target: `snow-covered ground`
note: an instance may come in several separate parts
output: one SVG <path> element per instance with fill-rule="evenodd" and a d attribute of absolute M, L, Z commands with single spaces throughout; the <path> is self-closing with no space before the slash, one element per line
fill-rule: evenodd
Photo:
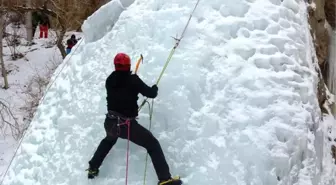
<path fill-rule="evenodd" d="M 243 0 L 239 1 L 225 0 L 202 0 L 192 19 L 185 35 L 159 85 L 159 95 L 155 100 L 152 132 L 161 143 L 172 173 L 182 176 L 185 184 L 194 185 L 216 184 L 221 185 L 316 185 L 322 182 L 323 141 L 324 137 L 320 121 L 321 117 L 316 96 L 317 75 L 312 62 L 312 44 L 307 21 L 306 5 L 300 0 Z M 140 68 L 140 75 L 150 86 L 155 82 L 174 43 L 171 37 L 181 32 L 185 25 L 196 0 L 139 0 L 132 4 L 132 0 L 127 1 L 113 1 L 104 6 L 85 22 L 83 28 L 85 37 L 83 42 L 76 46 L 77 51 L 71 58 L 67 57 L 57 70 L 53 78 L 60 74 L 42 102 L 6 176 L 3 185 L 70 185 L 97 184 L 101 185 L 125 183 L 125 167 L 126 141 L 120 139 L 107 157 L 100 170 L 100 176 L 90 183 L 87 179 L 85 170 L 88 166 L 88 162 L 104 135 L 103 122 L 106 111 L 106 94 L 104 86 L 106 77 L 113 71 L 113 57 L 118 52 L 126 52 L 132 57 L 133 65 L 141 52 L 146 60 Z M 131 143 L 130 154 L 129 185 L 143 184 L 145 150 Z M 156 184 L 157 180 L 152 165 L 149 165 L 147 184 Z M 139 117 L 139 122 L 148 128 L 148 110 L 144 107 Z"/>
<path fill-rule="evenodd" d="M 6 33 L 18 35 L 21 44 L 15 47 L 15 53 L 19 54 L 23 54 L 23 58 L 14 60 L 10 57 L 14 50 L 14 46 L 11 46 L 9 37 L 3 39 L 3 46 L 4 59 L 7 71 L 9 71 L 8 77 L 10 89 L 5 90 L 0 88 L 0 101 L 5 103 L 8 105 L 16 120 L 14 121 L 13 117 L 8 114 L 9 111 L 1 110 L 4 119 L 12 124 L 17 123 L 21 130 L 28 126 L 31 115 L 28 114 L 34 114 L 33 104 L 38 102 L 51 75 L 58 65 L 62 62 L 62 58 L 58 49 L 55 45 L 56 35 L 53 30 L 49 30 L 49 38 L 45 39 L 38 39 L 39 30 L 36 31 L 34 40 L 35 44 L 31 46 L 27 46 L 25 38 L 26 33 L 24 25 L 16 26 L 11 24 L 6 27 Z M 0 140 L 0 178 L 1 178 L 11 159 L 17 146 L 18 141 L 13 137 L 10 128 L 7 126 L 1 129 Z M 66 34 L 65 40 L 69 38 L 71 33 L 81 37 L 81 33 L 70 32 Z M 3 87 L 4 85 L 3 79 L 1 77 L 0 86 Z"/>

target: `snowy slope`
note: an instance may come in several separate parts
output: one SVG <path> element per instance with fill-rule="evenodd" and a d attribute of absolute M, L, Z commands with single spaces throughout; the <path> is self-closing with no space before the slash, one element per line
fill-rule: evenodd
<path fill-rule="evenodd" d="M 319 118 L 316 96 L 316 88 L 317 79 L 308 49 L 311 43 L 308 28 L 304 3 L 298 0 L 245 0 L 232 2 L 231 0 L 201 0 L 187 31 L 168 68 L 159 85 L 159 95 L 155 102 L 152 132 L 161 143 L 172 172 L 184 177 L 185 184 L 194 185 L 218 184 L 223 185 L 289 185 L 303 185 L 318 184 L 320 175 L 321 161 L 316 152 L 321 151 L 314 137 Z M 105 20 L 100 23 L 93 20 L 106 19 L 107 9 L 118 10 L 120 3 L 110 2 L 94 14 L 83 26 L 86 36 L 90 34 L 90 42 L 83 41 L 77 48 L 72 57 L 67 57 L 56 73 L 65 67 L 50 89 L 33 122 L 4 181 L 3 185 L 42 185 L 125 184 L 125 167 L 126 141 L 120 139 L 106 159 L 101 169 L 99 178 L 89 182 L 86 178 L 87 163 L 104 135 L 103 123 L 106 108 L 104 83 L 106 78 L 113 69 L 113 57 L 118 52 L 126 52 L 132 56 L 133 66 L 140 53 L 144 54 L 145 62 L 140 69 L 140 76 L 150 85 L 155 82 L 174 43 L 171 37 L 181 32 L 196 1 L 178 0 L 140 0 L 135 2 L 119 15 L 119 21 L 111 20 L 112 30 Z M 145 154 L 145 150 L 131 143 L 129 185 L 142 184 Z M 156 184 L 157 178 L 150 163 L 147 184 Z M 139 122 L 148 128 L 147 106 L 141 112 Z M 109 30 L 103 36 L 96 30 Z"/>
<path fill-rule="evenodd" d="M 6 28 L 6 32 L 12 34 L 15 32 L 18 36 L 20 41 L 20 45 L 16 46 L 15 51 L 24 55 L 22 58 L 15 60 L 12 59 L 11 55 L 14 50 L 14 46 L 8 45 L 10 36 L 3 39 L 3 51 L 6 68 L 8 72 L 9 88 L 7 90 L 0 88 L 0 101 L 3 102 L 10 107 L 11 112 L 16 119 L 17 125 L 22 129 L 26 128 L 34 110 L 32 106 L 37 103 L 42 94 L 39 89 L 43 90 L 54 70 L 61 62 L 62 58 L 58 48 L 56 46 L 56 35 L 53 30 L 49 30 L 49 38 L 45 39 L 39 39 L 39 30 L 36 31 L 34 41 L 35 45 L 28 46 L 25 38 L 26 32 L 24 25 L 15 28 L 13 24 L 9 24 Z M 0 180 L 8 166 L 17 146 L 18 141 L 13 138 L 11 130 L 8 125 L 2 128 L 1 127 L 0 142 Z M 7 121 L 14 125 L 13 117 L 3 110 L 0 110 L 0 114 Z M 67 32 L 64 41 L 69 38 L 72 33 L 81 36 L 81 33 Z M 0 79 L 0 87 L 4 86 L 2 77 Z"/>
<path fill-rule="evenodd" d="M 3 40 L 3 46 L 4 61 L 8 72 L 9 89 L 0 89 L 0 101 L 5 103 L 9 106 L 12 113 L 16 120 L 16 122 L 21 129 L 25 128 L 28 124 L 29 114 L 31 111 L 31 105 L 34 100 L 33 96 L 38 94 L 39 88 L 33 79 L 41 78 L 40 79 L 46 80 L 47 76 L 50 75 L 52 69 L 59 64 L 62 60 L 58 51 L 57 47 L 49 47 L 51 42 L 55 39 L 55 35 L 51 32 L 49 39 L 37 39 L 33 41 L 37 44 L 30 46 L 26 46 L 26 40 L 23 38 L 26 32 L 25 28 L 22 24 L 19 28 L 15 28 L 17 35 L 21 36 L 19 40 L 21 44 L 15 48 L 16 52 L 24 55 L 24 57 L 16 60 L 11 59 L 11 55 L 14 50 L 14 47 L 8 45 L 9 37 Z M 8 125 L 0 129 L 3 131 L 0 135 L 0 180 L 14 153 L 14 151 L 17 146 L 17 141 L 13 138 L 11 130 Z M 12 117 L 3 110 L 1 110 L 1 115 L 4 116 L 4 119 L 14 125 L 14 121 Z M 13 34 L 14 30 L 13 25 L 11 24 L 6 27 L 6 32 Z M 0 79 L 0 86 L 3 87 L 4 83 L 2 77 Z M 39 33 L 38 29 L 36 34 Z"/>
<path fill-rule="evenodd" d="M 22 46 L 18 50 L 26 55 L 25 57 L 14 61 L 10 59 L 9 55 L 10 55 L 9 47 L 4 47 L 6 69 L 11 72 L 8 75 L 9 84 L 10 88 L 6 90 L 0 88 L 0 101 L 5 102 L 10 108 L 17 122 L 17 123 L 21 130 L 27 126 L 31 107 L 30 106 L 34 100 L 29 92 L 33 95 L 38 94 L 39 88 L 34 83 L 32 79 L 39 77 L 44 80 L 55 65 L 59 64 L 61 60 L 57 52 L 57 48 L 44 48 L 45 41 L 38 41 L 37 44 L 30 47 Z M 4 132 L 0 134 L 0 178 L 10 160 L 14 152 L 17 142 L 12 136 L 12 132 L 8 126 L 3 129 Z M 5 120 L 13 124 L 14 124 L 14 119 L 2 110 L 2 114 Z M 1 78 L 0 86 L 3 87 L 3 79 Z"/>

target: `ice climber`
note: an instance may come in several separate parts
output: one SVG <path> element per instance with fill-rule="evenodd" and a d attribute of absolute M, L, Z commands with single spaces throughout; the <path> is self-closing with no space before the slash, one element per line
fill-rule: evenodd
<path fill-rule="evenodd" d="M 105 86 L 107 91 L 107 112 L 104 123 L 104 127 L 106 132 L 106 136 L 100 143 L 89 163 L 88 178 L 91 179 L 98 175 L 100 167 L 104 159 L 119 137 L 123 139 L 130 139 L 130 141 L 145 148 L 150 156 L 155 170 L 159 180 L 158 185 L 179 185 L 183 182 L 178 178 L 172 178 L 163 152 L 159 142 L 152 134 L 151 132 L 139 124 L 135 119 L 138 115 L 138 107 L 137 102 L 139 93 L 149 98 L 155 98 L 158 93 L 158 88 L 155 84 L 151 87 L 147 86 L 138 76 L 130 71 L 131 63 L 130 57 L 126 54 L 122 53 L 118 53 L 114 59 L 115 70 L 110 74 L 106 80 Z M 130 126 L 129 135 L 128 134 L 128 125 Z M 128 121 L 129 124 L 124 124 Z"/>

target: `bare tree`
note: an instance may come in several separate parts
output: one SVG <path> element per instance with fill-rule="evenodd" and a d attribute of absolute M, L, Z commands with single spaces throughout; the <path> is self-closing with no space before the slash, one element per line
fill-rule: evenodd
<path fill-rule="evenodd" d="M 21 43 L 21 40 L 20 40 L 22 37 L 20 32 L 21 28 L 20 18 L 19 18 L 18 14 L 17 14 L 13 16 L 17 18 L 13 18 L 9 13 L 6 13 L 6 20 L 8 21 L 5 21 L 4 28 L 9 25 L 12 27 L 10 28 L 12 28 L 10 33 L 6 32 L 5 31 L 5 36 L 3 36 L 3 40 L 4 38 L 6 42 L 8 47 L 9 47 L 11 53 L 11 57 L 14 61 L 25 56 L 18 50 L 18 49 Z"/>
<path fill-rule="evenodd" d="M 26 24 L 26 29 L 27 37 L 28 45 L 30 45 L 32 43 L 33 39 L 33 33 L 32 26 L 33 28 L 32 21 L 32 13 L 33 12 L 29 11 L 26 13 L 25 26 Z M 30 0 L 26 0 L 26 5 L 27 7 L 31 7 L 32 5 L 32 1 Z"/>
<path fill-rule="evenodd" d="M 59 49 L 61 53 L 63 58 L 65 58 L 66 55 L 64 45 L 63 47 L 62 41 L 64 37 L 66 30 L 66 26 L 65 28 L 66 23 L 66 19 L 62 14 L 61 15 L 62 11 L 54 11 L 50 9 L 47 8 L 47 5 L 49 2 L 54 3 L 52 0 L 45 0 L 44 3 L 45 4 L 35 6 L 37 7 L 29 7 L 21 5 L 15 5 L 2 7 L 5 9 L 3 10 L 19 12 L 24 12 L 26 13 L 30 11 L 38 11 L 50 16 L 54 17 L 57 23 L 57 25 L 60 25 L 60 34 L 58 34 L 57 42 L 57 46 Z M 62 9 L 58 8 L 56 9 L 60 10 Z"/>
<path fill-rule="evenodd" d="M 2 44 L 4 29 L 4 22 L 3 11 L 0 10 L 0 58 L 1 64 L 2 74 L 4 81 L 4 87 L 2 88 L 7 89 L 9 88 L 7 73 L 5 65 L 3 58 L 3 48 Z"/>
<path fill-rule="evenodd" d="M 63 40 L 66 32 L 70 29 L 80 30 L 80 28 L 84 20 L 89 16 L 101 6 L 107 2 L 107 0 L 26 0 L 26 5 L 20 0 L 13 0 L 6 2 L 3 9 L 13 11 L 20 12 L 25 12 L 27 16 L 26 20 L 28 24 L 26 25 L 29 30 L 31 28 L 31 14 L 26 12 L 36 11 L 42 12 L 52 18 L 53 26 L 56 30 L 57 35 L 57 39 L 56 44 L 61 53 L 64 59 L 66 55 L 65 48 L 63 44 Z M 28 22 L 28 15 L 30 19 Z M 28 33 L 29 31 L 27 29 L 27 35 Z M 27 39 L 29 42 L 30 38 Z"/>
<path fill-rule="evenodd" d="M 4 136 L 5 134 L 6 136 L 8 126 L 10 130 L 14 139 L 19 139 L 22 135 L 23 131 L 24 130 L 20 129 L 19 125 L 14 116 L 14 115 L 10 109 L 8 104 L 5 100 L 1 99 L 0 100 L 0 128 L 2 131 Z"/>

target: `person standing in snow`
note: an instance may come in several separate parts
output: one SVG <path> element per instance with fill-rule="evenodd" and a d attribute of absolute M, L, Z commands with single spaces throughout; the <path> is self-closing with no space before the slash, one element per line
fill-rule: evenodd
<path fill-rule="evenodd" d="M 77 40 L 75 35 L 73 34 L 72 34 L 70 39 L 67 40 L 67 43 L 66 54 L 69 54 L 71 51 L 73 46 L 77 44 L 78 41 Z"/>
<path fill-rule="evenodd" d="M 40 30 L 40 34 L 39 38 L 48 38 L 48 30 L 50 27 L 50 23 L 49 18 L 45 13 L 41 13 L 41 20 L 39 28 Z"/>
<path fill-rule="evenodd" d="M 158 93 L 158 88 L 155 84 L 151 87 L 147 86 L 138 76 L 130 71 L 131 63 L 130 57 L 126 54 L 122 53 L 118 53 L 114 59 L 115 70 L 110 74 L 106 80 L 105 85 L 107 92 L 107 108 L 108 112 L 105 119 L 104 126 L 106 132 L 106 136 L 100 143 L 89 163 L 88 178 L 91 179 L 98 175 L 100 167 L 104 159 L 116 142 L 118 138 L 129 139 L 134 143 L 145 148 L 150 156 L 159 180 L 158 185 L 181 185 L 182 181 L 178 178 L 172 178 L 163 152 L 159 142 L 150 131 L 142 126 L 135 120 L 138 115 L 138 107 L 137 102 L 139 93 L 149 98 L 155 98 Z M 129 130 L 130 135 L 128 135 L 128 126 L 130 126 Z M 124 124 L 128 121 L 129 124 Z"/>
<path fill-rule="evenodd" d="M 34 38 L 36 30 L 38 25 L 41 21 L 41 16 L 40 12 L 36 11 L 32 13 L 32 38 Z"/>

